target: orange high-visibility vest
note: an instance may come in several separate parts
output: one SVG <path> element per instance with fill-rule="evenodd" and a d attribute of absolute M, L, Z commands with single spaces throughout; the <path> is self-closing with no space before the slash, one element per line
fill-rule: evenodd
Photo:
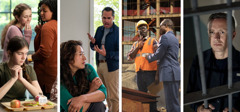
<path fill-rule="evenodd" d="M 155 39 L 150 37 L 148 37 L 148 38 L 144 43 L 142 50 L 139 50 L 136 56 L 135 61 L 135 72 L 138 72 L 139 70 L 146 71 L 156 71 L 157 69 L 157 61 L 154 61 L 150 63 L 148 61 L 145 57 L 145 55 L 148 55 L 154 53 L 153 48 L 153 41 L 155 41 Z M 136 48 L 138 45 L 138 43 L 136 43 L 135 46 Z"/>

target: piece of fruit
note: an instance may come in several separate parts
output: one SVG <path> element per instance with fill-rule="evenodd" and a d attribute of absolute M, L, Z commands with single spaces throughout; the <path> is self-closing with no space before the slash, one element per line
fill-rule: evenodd
<path fill-rule="evenodd" d="M 19 100 L 14 99 L 14 100 L 11 101 L 11 108 L 19 108 L 21 104 Z"/>
<path fill-rule="evenodd" d="M 38 102 L 39 101 L 39 97 L 41 96 L 37 95 L 35 98 L 35 101 Z"/>

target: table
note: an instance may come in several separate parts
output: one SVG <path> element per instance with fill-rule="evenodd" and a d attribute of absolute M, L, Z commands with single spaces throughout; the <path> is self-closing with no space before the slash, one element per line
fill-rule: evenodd
<path fill-rule="evenodd" d="M 157 102 L 156 98 L 160 96 L 157 96 L 147 93 L 131 89 L 123 87 L 122 88 L 122 111 L 125 112 L 149 112 L 150 110 L 150 105 L 148 105 L 152 102 Z"/>
<path fill-rule="evenodd" d="M 27 111 L 25 110 L 22 112 L 57 112 L 57 106 L 53 107 L 55 108 L 50 109 L 46 109 L 34 110 Z M 13 112 L 14 111 L 9 110 L 4 106 L 0 103 L 0 112 L 11 112 L 9 111 Z"/>

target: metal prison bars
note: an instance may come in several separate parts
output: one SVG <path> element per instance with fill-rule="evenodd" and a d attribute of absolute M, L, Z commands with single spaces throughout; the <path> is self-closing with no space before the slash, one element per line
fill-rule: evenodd
<path fill-rule="evenodd" d="M 192 10 L 185 10 L 184 13 L 184 17 L 193 17 L 193 21 L 195 26 L 194 28 L 196 41 L 197 47 L 197 51 L 199 59 L 200 74 L 201 74 L 202 91 L 197 92 L 189 93 L 184 96 L 184 105 L 187 105 L 195 103 L 202 101 L 204 102 L 204 107 L 208 109 L 208 100 L 215 98 L 220 97 L 227 95 L 228 95 L 228 104 L 229 112 L 232 112 L 232 94 L 240 92 L 240 82 L 239 82 L 232 84 L 232 32 L 232 18 L 231 20 L 232 14 L 232 10 L 240 9 L 240 2 L 234 2 L 233 4 L 231 0 L 227 0 L 227 4 L 223 4 L 208 6 L 198 7 L 197 0 L 191 0 Z M 200 26 L 199 15 L 206 14 L 210 14 L 218 12 L 225 12 L 223 11 L 227 11 L 227 18 L 228 38 L 228 85 L 220 86 L 214 88 L 208 89 L 206 87 L 206 83 L 204 66 L 203 59 L 202 46 L 200 38 L 201 37 L 200 32 Z"/>

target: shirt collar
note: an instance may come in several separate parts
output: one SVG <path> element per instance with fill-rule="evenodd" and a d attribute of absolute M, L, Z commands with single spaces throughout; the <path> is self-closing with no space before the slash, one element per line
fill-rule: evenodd
<path fill-rule="evenodd" d="M 174 34 L 173 31 L 169 31 L 165 33 L 170 33 Z"/>
<path fill-rule="evenodd" d="M 17 27 L 21 32 L 23 35 L 23 32 L 21 28 Z"/>

